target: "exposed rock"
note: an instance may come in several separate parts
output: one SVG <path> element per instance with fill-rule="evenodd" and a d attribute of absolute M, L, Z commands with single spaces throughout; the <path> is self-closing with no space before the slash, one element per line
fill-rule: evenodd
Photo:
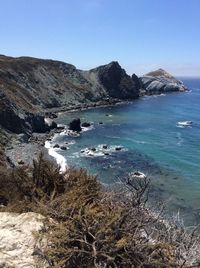
<path fill-rule="evenodd" d="M 40 215 L 32 212 L 20 214 L 13 213 L 1 212 L 0 217 L 0 267 L 25 268 L 31 268 L 41 267 L 47 267 L 47 264 L 41 259 L 38 258 L 42 255 L 42 248 L 45 244 L 41 245 L 34 235 L 34 233 L 39 231 L 43 226 L 42 222 L 44 218 Z"/>
<path fill-rule="evenodd" d="M 81 130 L 81 123 L 80 118 L 79 118 L 72 120 L 69 124 L 69 129 L 73 131 L 80 132 Z"/>
<path fill-rule="evenodd" d="M 92 125 L 88 122 L 83 122 L 82 125 L 82 127 L 90 127 Z"/>
<path fill-rule="evenodd" d="M 63 150 L 67 150 L 67 147 L 63 146 L 61 146 L 60 149 Z"/>
<path fill-rule="evenodd" d="M 59 144 L 56 144 L 52 147 L 55 148 L 60 148 Z"/>
<path fill-rule="evenodd" d="M 174 77 L 162 69 L 158 69 L 157 71 L 151 72 L 147 74 L 142 77 L 140 77 L 141 86 L 142 88 L 140 91 L 141 95 L 146 95 L 159 94 L 168 92 L 179 91 L 184 91 L 188 89 L 183 85 L 183 83 L 182 82 L 178 80 Z"/>
<path fill-rule="evenodd" d="M 102 148 L 104 149 L 108 149 L 108 145 L 103 145 Z"/>
<path fill-rule="evenodd" d="M 115 150 L 118 151 L 122 150 L 122 147 L 116 147 Z"/>
<path fill-rule="evenodd" d="M 147 74 L 139 79 L 135 74 L 130 77 L 121 67 L 118 62 L 114 61 L 106 65 L 103 65 L 88 71 L 82 71 L 77 69 L 73 65 L 58 61 L 37 59 L 28 57 L 22 57 L 16 58 L 0 55 L 0 125 L 4 128 L 15 133 L 26 133 L 30 135 L 33 132 L 45 132 L 57 126 L 54 122 L 50 127 L 45 123 L 44 114 L 52 119 L 58 116 L 48 108 L 54 108 L 54 111 L 59 111 L 62 107 L 69 110 L 74 108 L 91 107 L 95 107 L 96 105 L 111 104 L 115 103 L 120 100 L 136 99 L 139 95 L 148 94 L 158 94 L 163 92 L 180 91 L 185 90 L 184 85 L 164 71 L 160 69 L 158 71 Z"/>
<path fill-rule="evenodd" d="M 96 151 L 96 147 L 95 149 L 94 147 L 90 149 L 91 151 L 95 152 Z"/>
<path fill-rule="evenodd" d="M 89 71 L 90 72 L 90 76 L 91 78 L 92 76 L 94 80 L 95 74 L 100 85 L 100 87 L 103 87 L 106 93 L 105 99 L 109 101 L 109 97 L 121 99 L 133 99 L 138 97 L 139 95 L 139 89 L 134 79 L 133 79 L 128 75 L 127 74 L 124 69 L 122 69 L 118 62 L 114 61 L 106 65 L 100 66 L 96 68 Z"/>
<path fill-rule="evenodd" d="M 103 124 L 103 122 L 99 122 L 99 124 Z"/>

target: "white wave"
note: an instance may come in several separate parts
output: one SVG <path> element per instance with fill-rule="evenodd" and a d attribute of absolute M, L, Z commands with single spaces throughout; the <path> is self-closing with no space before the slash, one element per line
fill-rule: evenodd
<path fill-rule="evenodd" d="M 183 144 L 184 138 L 183 140 L 182 136 L 180 132 L 177 133 L 177 138 L 178 140 L 177 145 L 181 146 L 182 142 Z"/>
<path fill-rule="evenodd" d="M 113 153 L 116 153 L 122 151 L 126 151 L 129 149 L 122 147 L 124 146 L 118 145 L 109 145 L 101 144 L 96 147 L 92 148 L 86 148 L 81 150 L 80 154 L 81 156 L 90 157 L 105 156 L 105 157 Z"/>
<path fill-rule="evenodd" d="M 45 148 L 49 149 L 48 150 L 48 154 L 55 158 L 57 163 L 60 167 L 60 171 L 61 173 L 65 172 L 68 166 L 65 157 L 56 152 L 56 150 L 52 147 L 50 142 L 48 141 L 46 141 L 45 144 Z"/>
<path fill-rule="evenodd" d="M 90 125 L 89 127 L 80 127 L 82 128 L 82 132 L 84 132 L 94 129 L 94 125 Z"/>

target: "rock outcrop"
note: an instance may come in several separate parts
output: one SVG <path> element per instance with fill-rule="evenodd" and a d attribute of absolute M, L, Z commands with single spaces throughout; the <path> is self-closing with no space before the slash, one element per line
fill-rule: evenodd
<path fill-rule="evenodd" d="M 182 82 L 178 80 L 174 77 L 162 69 L 158 69 L 158 70 L 148 73 L 145 75 L 139 78 L 141 87 L 140 94 L 141 95 L 146 95 L 159 94 L 169 92 L 180 91 L 184 91 L 188 89 L 183 85 L 183 83 Z"/>
<path fill-rule="evenodd" d="M 139 97 L 139 95 L 149 94 L 159 94 L 164 92 L 179 91 L 185 90 L 184 85 L 162 69 L 149 73 L 139 79 L 134 73 L 131 78 L 121 67 L 118 62 L 112 62 L 87 71 L 78 70 L 75 66 L 63 62 L 50 60 L 45 60 L 28 57 L 13 58 L 0 55 L 0 126 L 12 132 L 19 133 L 45 132 L 49 130 L 48 126 L 45 122 L 45 114 L 49 114 L 53 118 L 52 108 L 65 109 L 81 108 L 91 106 L 95 107 L 98 104 L 114 103 L 120 100 L 131 100 Z"/>
<path fill-rule="evenodd" d="M 126 73 L 124 69 L 122 69 L 118 62 L 111 62 L 110 64 L 104 65 L 91 70 L 88 73 L 88 77 L 92 82 L 92 78 L 96 78 L 96 83 L 98 83 L 98 87 L 105 91 L 107 97 L 110 97 L 120 99 L 133 99 L 138 97 L 139 95 L 139 89 L 134 79 L 130 79 L 132 78 Z"/>
<path fill-rule="evenodd" d="M 138 97 L 139 93 L 139 89 L 134 81 L 121 67 L 117 62 L 111 62 L 110 64 L 98 67 L 89 71 L 82 71 L 77 69 L 73 65 L 58 61 L 37 59 L 29 57 L 22 57 L 16 58 L 0 55 L 0 125 L 12 132 L 16 133 L 31 132 L 45 132 L 47 128 L 44 121 L 45 112 L 52 108 L 61 107 L 70 108 L 86 105 L 94 105 L 98 102 L 107 101 L 111 103 L 117 99 L 132 99 Z"/>
<path fill-rule="evenodd" d="M 42 222 L 44 218 L 41 215 L 31 212 L 21 214 L 2 212 L 0 212 L 0 267 L 25 268 L 23 267 L 30 268 L 43 267 L 47 267 L 47 264 L 42 257 L 42 249 L 44 246 L 44 241 L 39 243 L 39 239 L 37 238 L 36 233 L 40 231 L 43 226 Z"/>
<path fill-rule="evenodd" d="M 73 131 L 80 132 L 81 130 L 81 122 L 79 118 L 72 120 L 69 124 L 69 129 Z"/>

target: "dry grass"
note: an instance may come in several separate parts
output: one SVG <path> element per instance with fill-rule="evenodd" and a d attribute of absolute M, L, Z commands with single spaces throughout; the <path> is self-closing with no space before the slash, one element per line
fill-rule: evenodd
<path fill-rule="evenodd" d="M 192 259 L 196 258 L 195 252 L 200 244 L 195 230 L 188 232 L 182 226 L 178 226 L 175 222 L 171 223 L 162 221 L 160 214 L 153 214 L 146 207 L 149 183 L 148 179 L 140 180 L 135 180 L 128 178 L 127 183 L 122 184 L 120 188 L 114 191 L 103 189 L 94 176 L 89 176 L 85 170 L 70 169 L 64 174 L 59 174 L 59 169 L 48 162 L 41 155 L 39 159 L 33 163 L 33 168 L 24 167 L 12 171 L 9 175 L 5 174 L 0 177 L 0 193 L 7 201 L 7 205 L 2 210 L 19 212 L 32 211 L 38 212 L 46 216 L 45 228 L 44 232 L 48 241 L 48 246 L 44 253 L 44 257 L 48 260 L 50 266 L 56 268 L 71 268 L 75 267 L 86 268 L 124 268 L 141 267 L 145 268 L 196 267 L 191 265 Z"/>

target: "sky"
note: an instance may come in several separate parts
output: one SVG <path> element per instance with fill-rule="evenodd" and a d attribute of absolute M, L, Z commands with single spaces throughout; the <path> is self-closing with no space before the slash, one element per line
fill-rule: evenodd
<path fill-rule="evenodd" d="M 130 74 L 134 73 L 141 75 L 161 67 L 176 76 L 200 76 L 200 0 L 0 0 L 0 54 L 12 56 L 16 57 L 21 56 L 28 56 L 60 60 L 72 64 L 81 69 L 88 69 L 117 60 L 123 68 Z"/>

